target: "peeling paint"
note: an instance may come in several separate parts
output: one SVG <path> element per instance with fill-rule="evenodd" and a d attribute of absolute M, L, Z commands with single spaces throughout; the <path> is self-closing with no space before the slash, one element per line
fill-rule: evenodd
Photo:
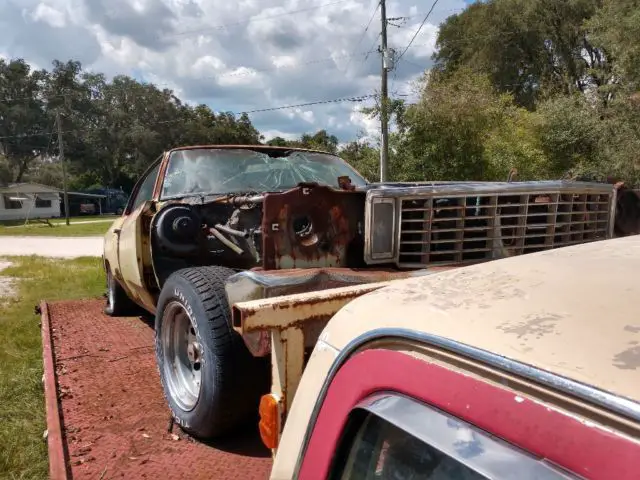
<path fill-rule="evenodd" d="M 556 323 L 564 318 L 563 315 L 548 313 L 534 313 L 526 316 L 523 322 L 516 325 L 505 324 L 498 328 L 506 333 L 515 334 L 518 338 L 535 337 L 538 339 L 545 335 L 551 334 L 555 333 L 555 329 Z"/>
<path fill-rule="evenodd" d="M 633 370 L 640 369 L 640 346 L 633 346 L 614 356 L 613 360 L 613 365 L 617 368 L 624 370 Z"/>
<path fill-rule="evenodd" d="M 318 352 L 325 351 L 332 353 L 336 358 L 340 351 L 338 349 L 322 340 L 318 340 L 314 349 Z"/>
<path fill-rule="evenodd" d="M 405 304 L 428 301 L 431 308 L 438 309 L 443 311 L 460 308 L 476 308 L 487 309 L 492 307 L 496 302 L 518 298 L 527 298 L 527 290 L 513 286 L 519 283 L 520 278 L 498 269 L 489 273 L 472 270 L 461 269 L 454 270 L 455 274 L 444 277 L 432 276 L 432 281 L 423 283 L 418 286 L 414 284 L 405 282 L 395 287 L 390 287 L 373 295 L 395 296 L 399 292 L 405 297 L 401 300 Z M 475 287 L 479 282 L 486 283 L 487 287 L 483 293 L 479 294 Z M 473 294 L 470 288 L 474 284 Z"/>

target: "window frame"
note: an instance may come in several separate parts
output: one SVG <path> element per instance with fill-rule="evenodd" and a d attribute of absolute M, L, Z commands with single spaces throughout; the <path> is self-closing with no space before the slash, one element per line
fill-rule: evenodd
<path fill-rule="evenodd" d="M 362 401 L 351 411 L 347 426 L 338 446 L 330 475 L 331 480 L 340 480 L 347 467 L 347 461 L 356 442 L 360 440 L 359 435 L 370 417 L 374 417 L 385 422 L 474 472 L 487 478 L 499 478 L 505 480 L 519 480 L 523 478 L 534 478 L 542 480 L 580 480 L 576 476 L 532 455 L 528 452 L 506 442 L 475 426 L 444 411 L 410 397 L 392 392 L 381 392 L 372 395 Z M 454 442 L 456 435 L 462 430 L 469 437 L 473 438 L 475 446 L 479 447 L 481 453 L 466 459 L 455 450 Z M 496 463 L 487 458 L 487 453 L 499 456 L 511 456 L 509 463 Z"/>
<path fill-rule="evenodd" d="M 12 193 L 6 193 L 4 194 L 3 195 L 3 201 L 4 209 L 7 210 L 20 210 L 24 209 L 24 205 L 23 202 L 25 199 L 21 201 L 19 200 L 11 200 Z M 13 206 L 17 204 L 19 206 Z M 17 194 L 12 194 L 15 195 Z"/>
<path fill-rule="evenodd" d="M 141 176 L 137 183 L 136 183 L 128 200 L 123 215 L 125 216 L 129 215 L 136 210 L 135 204 L 142 186 L 145 182 L 152 174 L 155 169 L 157 169 L 151 191 L 151 196 L 149 200 L 153 200 L 155 196 L 158 179 L 162 171 L 162 161 L 163 157 L 162 156 L 153 162 Z"/>
<path fill-rule="evenodd" d="M 34 201 L 34 208 L 37 209 L 45 209 L 52 208 L 53 206 L 53 200 L 50 198 L 42 198 L 37 195 L 36 194 Z M 46 206 L 38 205 L 38 202 L 44 202 L 48 203 Z"/>
<path fill-rule="evenodd" d="M 339 366 L 318 398 L 318 410 L 310 419 L 294 473 L 295 478 L 328 478 L 337 447 L 352 410 L 364 399 L 375 393 L 391 391 L 414 398 L 440 409 L 537 457 L 542 458 L 574 474 L 596 480 L 637 480 L 636 472 L 640 470 L 640 445 L 622 433 L 561 409 L 532 397 L 520 394 L 507 386 L 492 383 L 463 371 L 419 359 L 402 352 L 372 347 L 364 350 L 353 352 L 352 347 L 344 348 L 349 355 L 344 362 L 337 360 Z"/>

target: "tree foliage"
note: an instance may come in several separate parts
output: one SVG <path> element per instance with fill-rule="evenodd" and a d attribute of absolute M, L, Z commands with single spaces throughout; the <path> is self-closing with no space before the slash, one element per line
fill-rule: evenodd
<path fill-rule="evenodd" d="M 460 14 L 449 17 L 439 30 L 433 70 L 423 79 L 419 101 L 412 105 L 403 105 L 401 115 L 395 115 L 397 130 L 394 134 L 390 172 L 393 180 L 448 180 L 461 179 L 506 180 L 510 168 L 517 167 L 520 179 L 546 179 L 582 175 L 601 180 L 614 176 L 635 184 L 640 181 L 640 66 L 640 2 L 636 0 L 489 0 L 473 4 Z M 379 115 L 377 108 L 366 113 Z"/>
<path fill-rule="evenodd" d="M 84 71 L 79 62 L 71 61 L 64 63 L 55 60 L 50 71 L 33 71 L 23 59 L 0 60 L 0 169 L 0 183 L 18 182 L 30 179 L 59 186 L 62 178 L 59 164 L 50 160 L 58 155 L 56 119 L 59 119 L 64 141 L 64 153 L 69 163 L 72 187 L 81 188 L 96 185 L 123 187 L 128 190 L 146 167 L 163 151 L 174 146 L 186 144 L 260 143 L 261 138 L 246 114 L 238 116 L 227 112 L 216 113 L 203 104 L 193 107 L 184 104 L 168 89 L 161 90 L 151 84 L 141 83 L 127 76 L 117 76 L 108 82 L 103 75 Z"/>

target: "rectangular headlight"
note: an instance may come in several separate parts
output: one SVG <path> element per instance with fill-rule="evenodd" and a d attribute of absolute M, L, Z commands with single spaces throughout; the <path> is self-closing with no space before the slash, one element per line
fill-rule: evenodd
<path fill-rule="evenodd" d="M 368 245 L 367 260 L 378 262 L 388 260 L 392 260 L 395 256 L 396 232 L 396 201 L 392 198 L 380 198 L 372 197 L 370 206 L 366 232 L 367 241 Z"/>

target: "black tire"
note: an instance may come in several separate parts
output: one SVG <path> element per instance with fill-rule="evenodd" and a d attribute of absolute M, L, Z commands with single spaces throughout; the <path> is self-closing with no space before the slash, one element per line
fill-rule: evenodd
<path fill-rule="evenodd" d="M 139 310 L 136 304 L 129 298 L 124 290 L 112 274 L 110 268 L 107 267 L 106 272 L 107 286 L 106 305 L 103 312 L 107 315 L 115 317 L 120 316 L 127 316 L 137 312 Z"/>
<path fill-rule="evenodd" d="M 269 391 L 270 383 L 270 357 L 258 358 L 252 356 L 241 337 L 231 327 L 231 314 L 225 291 L 225 282 L 235 271 L 221 267 L 197 267 L 183 269 L 173 273 L 166 281 L 159 296 L 155 322 L 156 344 L 156 359 L 165 396 L 177 424 L 190 435 L 202 439 L 209 439 L 221 436 L 252 421 L 257 421 L 260 396 Z M 192 331 L 199 346 L 198 356 L 204 359 L 199 367 L 199 389 L 193 406 L 182 408 L 180 400 L 172 395 L 171 384 L 178 369 L 168 362 L 177 355 L 164 342 L 169 342 L 171 327 L 168 317 L 177 304 L 188 313 L 190 324 L 196 326 Z M 164 328 L 168 331 L 163 338 Z"/>

